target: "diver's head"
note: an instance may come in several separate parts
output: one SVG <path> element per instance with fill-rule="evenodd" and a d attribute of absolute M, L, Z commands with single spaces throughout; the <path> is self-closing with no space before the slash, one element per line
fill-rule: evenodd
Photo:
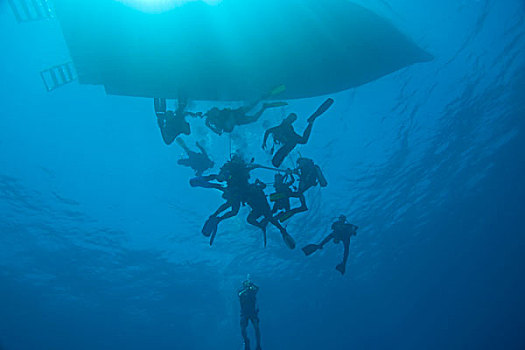
<path fill-rule="evenodd" d="M 250 287 L 253 283 L 251 281 L 251 275 L 249 274 L 247 274 L 246 280 L 242 283 L 244 288 Z"/>
<path fill-rule="evenodd" d="M 297 119 L 298 118 L 296 114 L 295 113 L 291 113 L 285 118 L 284 122 L 289 123 L 287 124 L 291 124 L 294 123 Z"/>
<path fill-rule="evenodd" d="M 183 110 L 187 107 L 188 103 L 188 99 L 186 98 L 179 98 L 178 101 L 178 109 Z"/>
<path fill-rule="evenodd" d="M 222 171 L 216 176 L 217 181 L 222 182 L 227 181 L 231 176 L 230 177 L 229 172 Z"/>
<path fill-rule="evenodd" d="M 231 162 L 242 164 L 244 164 L 246 163 L 244 158 L 240 151 L 239 150 L 232 154 L 231 158 Z"/>
<path fill-rule="evenodd" d="M 252 282 L 250 280 L 247 280 L 243 281 L 243 286 L 244 288 L 248 288 L 252 286 Z"/>
<path fill-rule="evenodd" d="M 308 164 L 312 162 L 309 158 L 299 157 L 296 162 L 299 167 L 307 166 Z"/>
<path fill-rule="evenodd" d="M 347 218 L 345 215 L 340 215 L 338 219 L 340 220 L 338 221 L 345 222 L 346 222 Z"/>

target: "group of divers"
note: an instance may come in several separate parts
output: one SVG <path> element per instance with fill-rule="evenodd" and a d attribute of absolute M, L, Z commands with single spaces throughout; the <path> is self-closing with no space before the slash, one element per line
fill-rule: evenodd
<path fill-rule="evenodd" d="M 202 229 L 202 234 L 210 239 L 210 246 L 214 242 L 219 224 L 225 220 L 236 216 L 242 206 L 247 205 L 251 209 L 246 222 L 262 230 L 265 247 L 267 242 L 267 227 L 269 223 L 278 229 L 287 247 L 293 250 L 296 245 L 295 241 L 282 224 L 297 214 L 307 211 L 305 192 L 315 186 L 327 187 L 327 182 L 320 168 L 312 159 L 300 156 L 296 162 L 294 169 L 280 169 L 284 161 L 297 145 L 303 145 L 308 142 L 315 121 L 331 107 L 335 100 L 328 97 L 307 120 L 307 125 L 301 136 L 292 126 L 299 116 L 292 112 L 278 125 L 265 130 L 261 147 L 266 151 L 269 137 L 273 138 L 273 145 L 270 150 L 272 157 L 272 167 L 254 163 L 254 158 L 248 163 L 241 154 L 233 154 L 220 169 L 217 174 L 204 174 L 215 165 L 202 145 L 196 142 L 197 151 L 191 150 L 179 136 L 191 134 L 191 129 L 186 117 L 203 118 L 207 127 L 219 136 L 225 133 L 231 133 L 235 127 L 257 122 L 264 112 L 268 109 L 286 106 L 288 102 L 264 102 L 285 90 L 282 85 L 275 88 L 256 102 L 235 109 L 214 107 L 204 113 L 187 111 L 187 100 L 179 98 L 176 110 L 167 110 L 166 99 L 156 97 L 154 104 L 157 120 L 164 142 L 169 145 L 176 141 L 184 150 L 188 157 L 178 160 L 178 164 L 192 168 L 196 176 L 190 179 L 190 186 L 219 190 L 225 202 L 207 219 Z M 309 244 L 302 248 L 306 256 L 311 255 L 332 240 L 336 244 L 342 242 L 344 246 L 343 261 L 335 267 L 341 274 L 345 273 L 349 252 L 350 238 L 355 235 L 358 227 L 348 222 L 345 215 L 341 215 L 331 226 L 331 233 L 318 244 Z M 241 305 L 241 328 L 246 350 L 250 348 L 246 330 L 249 320 L 253 324 L 256 334 L 257 350 L 261 350 L 258 311 L 255 300 L 258 287 L 247 278 L 238 294 Z M 273 187 L 274 191 L 269 194 L 265 193 L 267 185 L 258 179 L 250 182 L 250 172 L 255 169 L 265 169 L 275 171 Z M 290 201 L 292 198 L 299 199 L 300 205 L 292 209 Z M 249 113 L 261 103 L 263 103 L 257 112 Z"/>

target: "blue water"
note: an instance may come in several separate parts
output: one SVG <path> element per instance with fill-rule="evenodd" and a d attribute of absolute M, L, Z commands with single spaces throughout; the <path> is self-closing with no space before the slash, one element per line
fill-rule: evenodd
<path fill-rule="evenodd" d="M 307 195 L 310 211 L 290 219 L 288 229 L 300 246 L 320 240 L 328 231 L 333 218 L 343 213 L 361 229 L 352 241 L 346 275 L 341 276 L 334 268 L 341 258 L 343 247 L 332 245 L 306 259 L 300 250 L 287 250 L 276 230 L 270 228 L 268 248 L 263 248 L 259 231 L 245 223 L 246 208 L 236 218 L 223 223 L 213 248 L 199 232 L 203 222 L 222 200 L 214 191 L 190 188 L 187 181 L 193 172 L 176 164 L 182 151 L 175 145 L 163 145 L 149 99 L 107 96 L 101 87 L 72 84 L 47 94 L 37 72 L 69 58 L 58 24 L 53 20 L 18 25 L 5 1 L 0 3 L 0 84 L 2 106 L 0 116 L 0 348 L 7 350 L 44 349 L 241 349 L 241 341 L 236 290 L 248 272 L 258 286 L 263 349 L 525 349 L 525 240 L 522 219 L 525 212 L 525 2 L 516 0 L 459 0 L 427 1 L 375 0 L 358 2 L 387 18 L 436 58 L 431 62 L 412 66 L 358 88 L 332 95 L 336 102 L 331 110 L 317 120 L 309 144 L 298 149 L 322 166 L 330 186 L 312 189 Z M 240 128 L 232 136 L 232 148 L 248 150 L 262 164 L 271 158 L 260 149 L 262 129 L 278 122 L 287 112 L 298 112 L 297 130 L 303 130 L 305 117 L 328 96 L 310 99 L 291 101 L 286 109 L 269 111 L 258 123 Z M 218 165 L 229 157 L 229 139 L 216 137 L 196 120 L 192 136 L 203 141 Z M 206 110 L 212 103 L 192 102 L 191 109 Z M 263 171 L 256 175 L 267 180 L 270 175 Z"/>

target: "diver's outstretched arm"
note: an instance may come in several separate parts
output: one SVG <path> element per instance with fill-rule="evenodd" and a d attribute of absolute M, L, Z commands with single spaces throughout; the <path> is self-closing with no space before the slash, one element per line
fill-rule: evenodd
<path fill-rule="evenodd" d="M 201 112 L 192 112 L 188 111 L 184 113 L 186 114 L 184 115 L 189 115 L 191 117 L 201 117 L 201 118 L 203 117 L 203 113 Z"/>
<path fill-rule="evenodd" d="M 256 169 L 265 169 L 274 171 L 279 172 L 286 172 L 286 170 L 281 169 L 273 167 L 269 167 L 258 164 L 253 164 L 249 165 L 249 171 Z"/>

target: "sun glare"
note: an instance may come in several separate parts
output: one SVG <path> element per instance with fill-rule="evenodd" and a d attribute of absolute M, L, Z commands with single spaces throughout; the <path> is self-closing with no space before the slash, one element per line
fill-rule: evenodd
<path fill-rule="evenodd" d="M 198 1 L 208 3 L 206 4 L 214 5 L 218 4 L 222 0 L 117 0 L 129 6 L 145 12 L 154 13 L 159 13 L 171 10 L 175 8 L 183 5 L 190 2 L 194 2 Z"/>

